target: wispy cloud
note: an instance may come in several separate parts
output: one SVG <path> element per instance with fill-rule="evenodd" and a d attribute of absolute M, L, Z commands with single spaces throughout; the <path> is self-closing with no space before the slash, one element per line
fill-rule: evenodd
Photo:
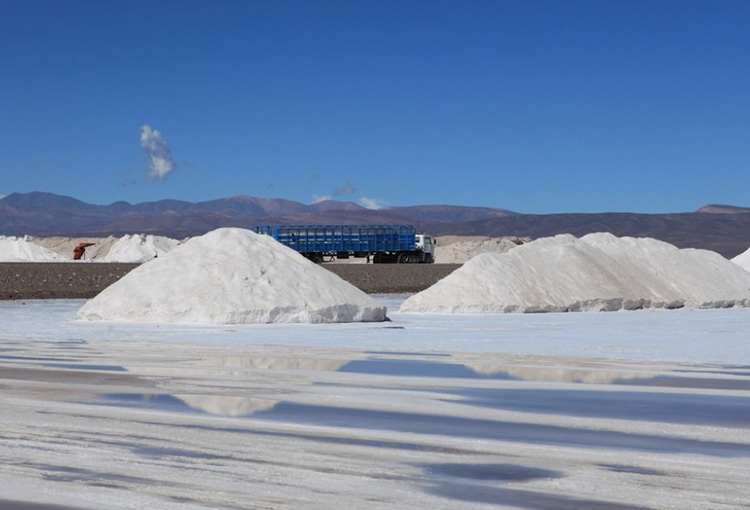
<path fill-rule="evenodd" d="M 333 195 L 335 196 L 339 196 L 356 192 L 356 187 L 352 186 L 350 182 L 347 181 L 346 183 L 343 187 L 333 190 Z"/>
<path fill-rule="evenodd" d="M 148 124 L 141 127 L 140 143 L 146 154 L 149 164 L 147 178 L 149 182 L 161 181 L 165 181 L 169 174 L 174 171 L 177 167 L 176 163 L 171 154 L 171 151 L 160 131 L 152 129 Z"/>
<path fill-rule="evenodd" d="M 381 209 L 386 206 L 386 202 L 380 199 L 364 197 L 362 197 L 358 200 L 358 204 L 368 209 L 375 210 Z"/>
<path fill-rule="evenodd" d="M 6 194 L 1 194 L 0 192 L 0 200 L 6 197 L 8 195 Z"/>
<path fill-rule="evenodd" d="M 126 187 L 137 184 L 135 180 L 132 177 L 132 169 L 128 169 L 123 172 L 122 177 L 120 184 L 122 187 Z"/>
<path fill-rule="evenodd" d="M 333 199 L 332 198 L 332 197 L 328 195 L 313 195 L 312 200 L 313 198 L 313 203 L 317 203 L 325 201 Z"/>

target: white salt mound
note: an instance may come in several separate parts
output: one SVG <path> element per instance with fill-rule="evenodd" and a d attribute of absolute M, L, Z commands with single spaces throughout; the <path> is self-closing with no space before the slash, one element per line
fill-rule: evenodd
<path fill-rule="evenodd" d="M 97 259 L 98 261 L 105 262 L 139 263 L 148 261 L 164 255 L 180 244 L 179 241 L 167 237 L 141 234 L 134 234 L 124 236 L 111 246 L 106 256 Z"/>
<path fill-rule="evenodd" d="M 386 308 L 355 287 L 268 236 L 237 228 L 222 228 L 192 239 L 154 260 L 135 269 L 85 304 L 78 312 L 78 319 L 137 322 L 246 323 L 319 323 L 384 321 Z"/>
<path fill-rule="evenodd" d="M 35 237 L 29 236 L 29 240 L 60 255 L 65 260 L 74 260 L 74 248 L 81 243 L 93 243 L 92 245 L 85 248 L 85 252 L 81 260 L 86 261 L 94 261 L 103 258 L 108 252 L 111 246 L 120 239 L 119 237 L 109 236 L 105 238 L 97 237 L 65 237 L 61 236 L 39 237 Z"/>
<path fill-rule="evenodd" d="M 503 253 L 513 249 L 526 241 L 517 237 L 483 238 L 462 239 L 458 237 L 451 236 L 449 243 L 447 237 L 438 239 L 438 243 L 435 249 L 436 258 L 436 262 L 441 263 L 457 263 L 462 264 L 474 257 L 482 253 Z"/>
<path fill-rule="evenodd" d="M 412 296 L 403 303 L 401 312 L 446 313 L 482 313 L 592 311 L 651 308 L 702 308 L 740 306 L 750 306 L 750 272 L 746 271 L 714 252 L 692 249 L 680 249 L 655 239 L 618 238 L 608 233 L 595 233 L 579 239 L 569 234 L 540 239 L 502 254 L 483 254 L 474 258 L 450 275 L 424 291 Z"/>
<path fill-rule="evenodd" d="M 731 259 L 732 262 L 738 265 L 748 271 L 750 271 L 750 248 L 741 254 Z"/>
<path fill-rule="evenodd" d="M 61 256 L 47 249 L 32 242 L 26 237 L 0 236 L 0 262 L 56 262 L 64 260 Z"/>

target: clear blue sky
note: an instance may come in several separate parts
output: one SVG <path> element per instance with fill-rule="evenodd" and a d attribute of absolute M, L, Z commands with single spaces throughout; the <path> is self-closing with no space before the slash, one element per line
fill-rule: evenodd
<path fill-rule="evenodd" d="M 168 198 L 199 201 L 241 194 L 310 202 L 323 197 L 388 206 L 439 204 L 491 206 L 529 213 L 625 211 L 653 213 L 690 211 L 710 202 L 750 207 L 750 1 L 591 0 L 445 1 L 336 1 L 0 0 L 0 193 L 48 191 L 103 205 L 122 199 L 132 203 Z M 147 147 L 165 166 L 149 179 L 149 159 L 140 138 L 143 132 L 162 137 Z"/>

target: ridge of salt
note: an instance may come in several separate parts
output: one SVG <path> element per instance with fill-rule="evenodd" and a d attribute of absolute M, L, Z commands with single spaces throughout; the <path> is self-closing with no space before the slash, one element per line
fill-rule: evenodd
<path fill-rule="evenodd" d="M 750 248 L 738 256 L 731 259 L 732 262 L 738 265 L 744 269 L 750 272 Z"/>
<path fill-rule="evenodd" d="M 502 254 L 490 253 L 477 256 L 450 275 L 426 290 L 412 296 L 403 303 L 401 312 L 444 313 L 485 313 L 631 310 L 645 308 L 703 308 L 737 306 L 750 306 L 750 274 L 717 253 L 704 250 L 679 249 L 667 243 L 649 238 L 620 238 L 608 233 L 597 233 L 578 238 L 568 234 L 535 240 Z"/>
<path fill-rule="evenodd" d="M 154 260 L 135 269 L 85 304 L 78 312 L 78 319 L 129 322 L 250 323 L 307 323 L 368 322 L 385 320 L 386 309 L 380 303 L 352 285 L 276 241 L 272 237 L 237 228 L 222 228 L 192 239 Z"/>
<path fill-rule="evenodd" d="M 179 241 L 167 237 L 141 234 L 124 235 L 111 246 L 106 256 L 96 259 L 101 262 L 111 262 L 134 263 L 146 262 L 164 255 L 179 245 Z"/>
<path fill-rule="evenodd" d="M 0 261 L 9 262 L 49 262 L 64 261 L 63 257 L 54 252 L 32 242 L 25 236 L 23 238 L 12 236 L 0 236 Z"/>

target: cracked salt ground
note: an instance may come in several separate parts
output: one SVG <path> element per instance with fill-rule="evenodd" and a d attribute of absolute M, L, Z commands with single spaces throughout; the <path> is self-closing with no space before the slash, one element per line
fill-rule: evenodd
<path fill-rule="evenodd" d="M 3 328 L 0 365 L 0 507 L 34 510 L 262 508 L 405 509 L 520 508 L 538 510 L 594 508 L 617 510 L 676 508 L 737 509 L 750 500 L 750 443 L 747 414 L 750 354 L 742 348 L 750 322 L 748 310 L 653 312 L 601 315 L 455 318 L 391 315 L 393 329 L 366 324 L 207 327 L 168 325 L 111 326 L 70 321 L 80 303 L 0 304 Z"/>

